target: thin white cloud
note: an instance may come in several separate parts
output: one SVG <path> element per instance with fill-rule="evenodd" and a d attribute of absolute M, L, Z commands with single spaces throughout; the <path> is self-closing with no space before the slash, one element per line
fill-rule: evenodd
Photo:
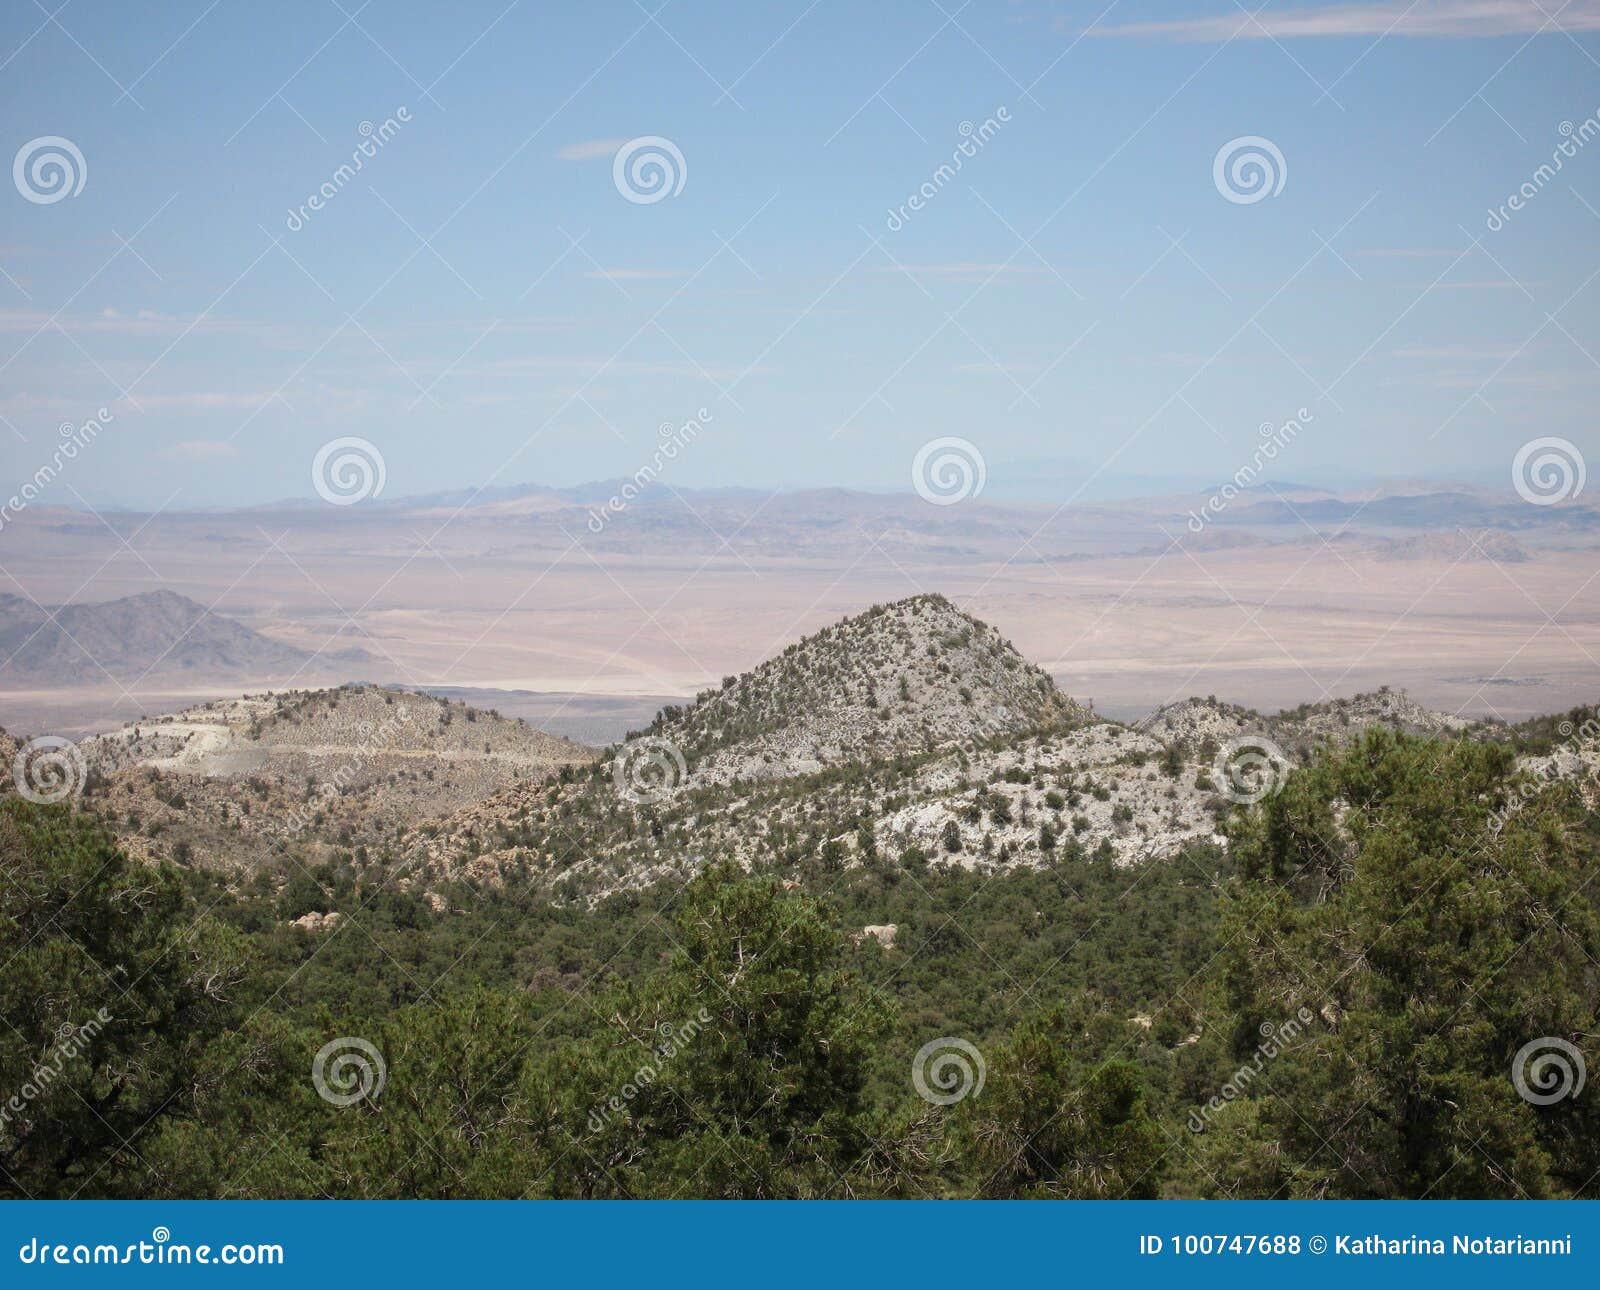
<path fill-rule="evenodd" d="M 0 332 L 17 333 L 39 331 L 56 325 L 71 333 L 86 332 L 135 335 L 150 334 L 169 334 L 193 330 L 220 331 L 240 331 L 265 326 L 254 322 L 210 316 L 182 317 L 167 315 L 144 309 L 132 314 L 125 314 L 113 308 L 106 308 L 97 313 L 66 316 L 25 309 L 0 310 Z"/>
<path fill-rule="evenodd" d="M 952 370 L 957 373 L 966 374 L 1007 375 L 1022 375 L 1031 374 L 1040 370 L 1039 364 L 1004 362 L 973 362 L 957 364 Z"/>
<path fill-rule="evenodd" d="M 603 267 L 586 273 L 584 277 L 614 281 L 651 280 L 665 280 L 683 278 L 686 274 L 685 270 L 637 268 Z"/>
<path fill-rule="evenodd" d="M 1105 37 L 1142 37 L 1188 42 L 1221 42 L 1236 39 L 1282 39 L 1322 37 L 1378 37 L 1383 36 L 1476 38 L 1600 30 L 1600 1 L 1574 0 L 1567 7 L 1530 0 L 1379 0 L 1375 3 L 1321 5 L 1263 11 L 1253 16 L 1236 9 L 1206 17 L 1096 27 L 1088 34 Z"/>
<path fill-rule="evenodd" d="M 1418 346 L 1402 347 L 1391 351 L 1395 357 L 1434 360 L 1490 361 L 1514 358 L 1529 347 L 1499 346 Z"/>
<path fill-rule="evenodd" d="M 1452 258 L 1462 254 L 1459 250 L 1444 248 L 1376 248 L 1358 249 L 1348 254 L 1358 257 L 1407 259 L 1427 259 Z"/>
<path fill-rule="evenodd" d="M 463 364 L 456 369 L 456 375 L 495 375 L 520 372 L 573 372 L 595 374 L 603 373 L 623 376 L 668 376 L 727 381 L 749 374 L 769 372 L 774 369 L 764 365 L 748 367 L 735 363 L 628 360 L 609 357 L 571 356 L 524 356 L 496 359 L 476 364 Z"/>
<path fill-rule="evenodd" d="M 1539 285 L 1536 279 L 1533 283 L 1523 283 L 1507 279 L 1505 280 L 1474 280 L 1458 282 L 1443 282 L 1431 285 L 1440 290 L 1525 290 L 1528 285 Z"/>
<path fill-rule="evenodd" d="M 571 161 L 593 160 L 612 157 L 629 140 L 623 139 L 595 139 L 572 143 L 559 149 L 556 154 L 559 159 Z"/>
<path fill-rule="evenodd" d="M 272 393 L 245 393 L 197 391 L 170 393 L 142 393 L 137 395 L 138 406 L 145 411 L 160 410 L 200 410 L 253 409 L 267 403 L 275 397 Z"/>
<path fill-rule="evenodd" d="M 1575 372 L 1501 373 L 1496 375 L 1493 385 L 1549 393 L 1558 393 L 1592 386 L 1597 378 L 1592 373 Z M 1478 393 L 1484 389 L 1484 376 L 1481 370 L 1471 369 L 1392 379 L 1379 382 L 1379 388 L 1416 388 L 1446 390 L 1468 390 Z"/>
<path fill-rule="evenodd" d="M 1000 263 L 966 262 L 885 265 L 871 265 L 868 271 L 879 274 L 942 277 L 985 280 L 989 278 L 1028 277 L 1044 274 L 1048 270 L 1032 266 Z"/>
<path fill-rule="evenodd" d="M 0 399 L 0 413 L 16 417 L 64 415 L 75 421 L 92 414 L 95 406 L 108 404 L 116 409 L 117 419 L 134 418 L 154 412 L 217 411 L 254 410 L 277 397 L 272 393 L 238 393 L 203 391 L 162 393 L 138 392 L 130 398 L 114 397 L 108 400 L 104 391 L 90 388 L 77 393 L 57 388 L 49 394 L 21 393 Z"/>
<path fill-rule="evenodd" d="M 230 458 L 237 455 L 238 450 L 235 445 L 226 441 L 208 440 L 187 440 L 174 443 L 164 450 L 164 455 L 173 459 L 201 462 Z"/>

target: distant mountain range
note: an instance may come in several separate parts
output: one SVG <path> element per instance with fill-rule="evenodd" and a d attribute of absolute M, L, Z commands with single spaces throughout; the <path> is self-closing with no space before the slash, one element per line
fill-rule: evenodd
<path fill-rule="evenodd" d="M 12 594 L 0 594 L 0 682 L 13 686 L 35 685 L 45 687 L 158 679 L 164 682 L 186 679 L 217 681 L 232 679 L 258 681 L 290 677 L 314 664 L 334 665 L 368 660 L 367 652 L 352 648 L 317 655 L 274 640 L 177 593 L 161 590 L 105 602 L 48 607 Z"/>
<path fill-rule="evenodd" d="M 1512 529 L 1556 525 L 1566 528 L 1592 530 L 1600 526 L 1600 512 L 1586 506 L 1543 508 L 1530 506 L 1513 497 L 1509 499 L 1476 493 L 1450 491 L 1356 499 L 1332 496 L 1284 502 L 1269 494 L 1231 516 L 1225 514 L 1220 522 L 1302 524 L 1337 524 L 1359 517 L 1369 524 L 1407 528 L 1434 529 L 1461 526 Z"/>
<path fill-rule="evenodd" d="M 1003 471 L 991 467 L 986 485 L 954 514 L 930 506 L 905 483 L 887 488 L 830 486 L 769 488 L 745 486 L 700 487 L 663 479 L 620 477 L 564 486 L 535 483 L 465 487 L 367 500 L 360 509 L 367 519 L 417 512 L 516 517 L 565 523 L 567 515 L 580 521 L 623 498 L 627 509 L 660 515 L 705 511 L 822 521 L 832 518 L 902 516 L 919 527 L 960 528 L 980 508 L 1025 512 L 1058 507 L 1151 518 L 1183 518 L 1217 495 L 1230 504 L 1210 520 L 1224 524 L 1342 525 L 1355 517 L 1373 525 L 1416 528 L 1454 527 L 1541 528 L 1571 532 L 1600 530 L 1600 511 L 1592 497 L 1578 496 L 1560 506 L 1530 506 L 1505 482 L 1492 487 L 1456 479 L 1395 478 L 1331 484 L 1262 479 L 1241 488 L 1233 480 L 1152 476 L 1122 478 L 1116 487 L 1091 487 L 1089 478 L 1043 469 L 1028 475 L 1012 464 Z M 302 514 L 328 519 L 330 507 L 322 499 L 296 497 L 237 508 L 208 508 L 193 514 L 227 515 Z M 114 514 L 129 509 L 113 505 L 99 508 Z"/>

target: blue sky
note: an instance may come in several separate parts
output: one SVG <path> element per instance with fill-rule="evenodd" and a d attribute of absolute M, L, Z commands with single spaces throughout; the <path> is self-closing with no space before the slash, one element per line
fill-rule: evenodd
<path fill-rule="evenodd" d="M 48 203 L 0 193 L 0 463 L 19 481 L 56 445 L 59 426 L 111 410 L 112 422 L 51 500 L 196 507 L 311 495 L 310 462 L 330 438 L 360 435 L 383 453 L 387 496 L 474 485 L 565 484 L 634 473 L 668 424 L 708 411 L 708 430 L 669 467 L 672 484 L 907 487 L 911 458 L 930 437 L 961 436 L 980 446 L 997 492 L 1075 472 L 1101 488 L 1232 474 L 1259 441 L 1258 427 L 1310 410 L 1314 425 L 1277 466 L 1285 479 L 1423 475 L 1500 481 L 1529 437 L 1560 434 L 1593 453 L 1600 259 L 1600 141 L 1577 143 L 1600 106 L 1600 3 L 1552 0 L 1264 6 L 1252 20 L 1238 4 L 841 3 L 454 4 L 176 0 L 161 4 L 27 2 L 0 14 L 6 155 L 46 136 L 70 139 L 85 161 L 82 192 Z M 612 179 L 616 149 L 643 135 L 669 139 L 683 158 L 682 190 L 650 204 L 626 200 Z M 1283 159 L 1282 191 L 1253 203 L 1226 200 L 1213 178 L 1218 150 L 1247 135 L 1269 139 Z M 291 217 L 400 108 L 404 119 L 320 209 Z M 1568 122 L 1573 155 L 1494 231 L 1488 218 L 1556 152 Z M 934 177 L 985 120 L 996 126 L 947 181 Z M 927 182 L 935 194 L 899 221 L 889 217 Z"/>

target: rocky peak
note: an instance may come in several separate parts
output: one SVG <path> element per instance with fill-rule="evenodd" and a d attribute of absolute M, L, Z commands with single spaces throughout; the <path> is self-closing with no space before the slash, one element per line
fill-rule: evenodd
<path fill-rule="evenodd" d="M 1060 693 L 1049 676 L 1025 660 L 997 630 L 958 609 L 942 595 L 921 595 L 868 609 L 790 645 L 780 655 L 701 694 L 691 706 L 665 708 L 646 733 L 671 742 L 684 754 L 696 779 L 709 783 L 801 773 L 846 761 L 992 738 L 1031 729 L 1064 727 L 1089 718 L 1089 710 Z"/>

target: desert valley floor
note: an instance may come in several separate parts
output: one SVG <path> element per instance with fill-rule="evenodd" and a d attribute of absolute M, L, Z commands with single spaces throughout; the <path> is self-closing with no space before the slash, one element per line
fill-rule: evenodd
<path fill-rule="evenodd" d="M 795 638 L 872 604 L 933 590 L 997 627 L 1066 691 L 1113 718 L 1135 718 L 1186 695 L 1208 695 L 1266 710 L 1395 686 L 1430 708 L 1476 717 L 1521 718 L 1592 700 L 1600 640 L 1596 512 L 1585 502 L 1543 509 L 1480 490 L 1435 489 L 1396 496 L 1273 495 L 1236 509 L 1197 535 L 1184 523 L 1197 498 L 1067 507 L 970 502 L 953 515 L 913 498 L 850 493 L 704 494 L 638 502 L 596 535 L 581 500 L 548 494 L 472 505 L 413 502 L 346 510 L 297 506 L 244 511 L 90 515 L 38 507 L 7 529 L 7 592 L 27 606 L 83 605 L 165 588 L 302 653 L 300 663 L 185 660 L 181 647 L 148 664 L 86 668 L 68 684 L 47 669 L 0 671 L 0 723 L 15 729 L 104 730 L 140 715 L 268 687 L 370 680 L 447 691 L 597 745 L 645 723 L 659 707 L 752 666 Z"/>

